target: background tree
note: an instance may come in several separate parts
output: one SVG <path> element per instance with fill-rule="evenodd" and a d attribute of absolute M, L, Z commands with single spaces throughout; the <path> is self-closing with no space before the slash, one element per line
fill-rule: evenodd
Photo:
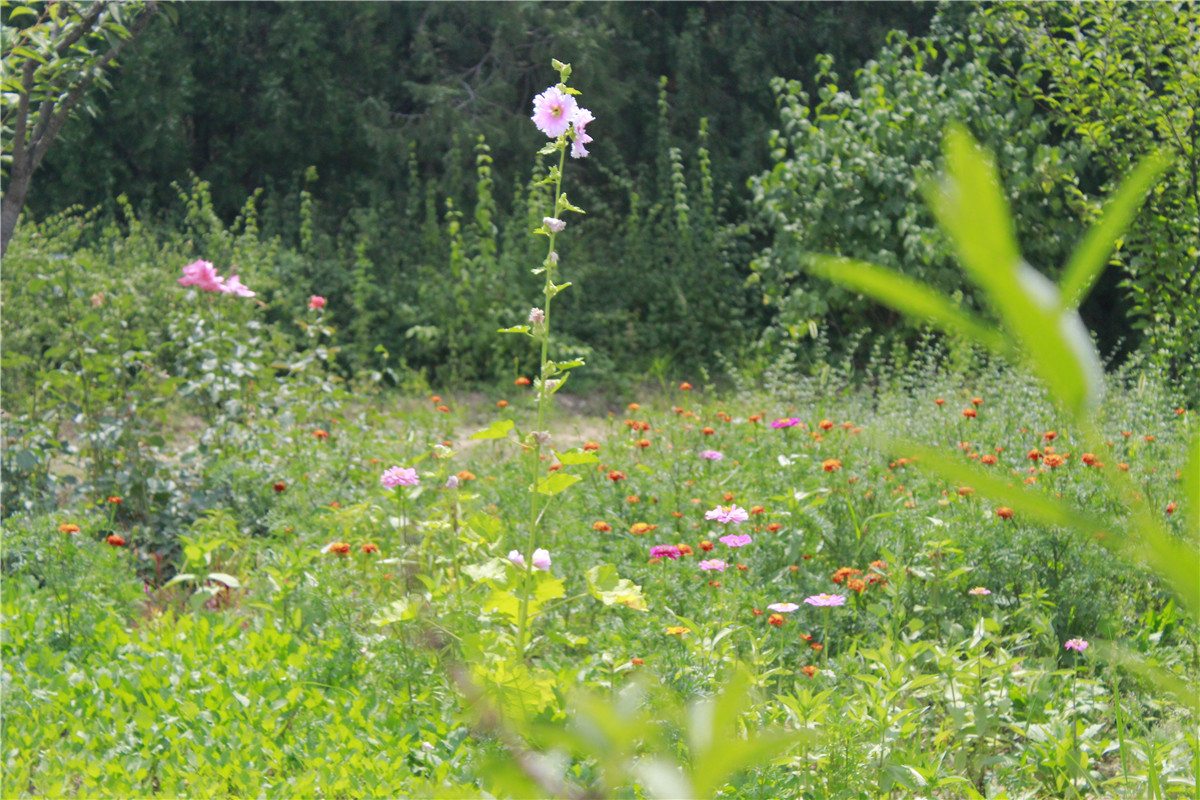
<path fill-rule="evenodd" d="M 4 154 L 3 164 L 7 186 L 0 204 L 0 254 L 6 251 L 26 198 L 32 177 L 69 117 L 78 110 L 92 84 L 106 86 L 105 71 L 129 41 L 143 30 L 157 10 L 157 1 L 124 3 L 16 2 L 5 5 L 2 89 L 4 106 L 0 122 L 0 141 Z M 124 20 L 134 20 L 129 27 Z"/>

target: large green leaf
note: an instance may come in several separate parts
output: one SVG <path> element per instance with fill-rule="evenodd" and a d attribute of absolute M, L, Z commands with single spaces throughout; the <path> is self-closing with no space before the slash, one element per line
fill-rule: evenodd
<path fill-rule="evenodd" d="M 563 491 L 581 480 L 579 477 L 561 471 L 557 471 L 544 476 L 539 479 L 536 486 L 538 493 L 546 495 L 554 495 Z"/>
<path fill-rule="evenodd" d="M 473 434 L 468 438 L 471 440 L 481 440 L 505 438 L 510 430 L 514 428 L 514 422 L 510 419 L 501 419 L 494 422 L 486 429 Z"/>
<path fill-rule="evenodd" d="M 642 587 L 627 579 L 621 578 L 613 565 L 604 564 L 595 566 L 586 571 L 586 576 L 589 592 L 605 605 L 620 604 L 635 610 L 646 611 L 647 607 L 642 591 Z"/>

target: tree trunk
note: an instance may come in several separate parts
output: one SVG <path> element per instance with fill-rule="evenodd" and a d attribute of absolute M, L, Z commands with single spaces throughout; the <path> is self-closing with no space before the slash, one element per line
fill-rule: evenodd
<path fill-rule="evenodd" d="M 0 202 L 0 259 L 5 254 L 23 207 L 30 183 L 31 170 L 27 169 L 25 164 L 12 163 L 11 168 L 11 176 L 6 189 Z"/>

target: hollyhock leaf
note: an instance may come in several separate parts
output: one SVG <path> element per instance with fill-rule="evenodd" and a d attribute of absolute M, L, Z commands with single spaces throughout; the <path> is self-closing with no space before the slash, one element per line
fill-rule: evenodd
<path fill-rule="evenodd" d="M 530 334 L 530 327 L 527 325 L 521 325 L 508 328 L 500 329 L 496 332 L 504 334 L 515 333 Z"/>
<path fill-rule="evenodd" d="M 598 457 L 592 453 L 582 452 L 565 452 L 558 454 L 558 459 L 563 465 L 567 466 L 594 463 L 599 461 Z"/>
<path fill-rule="evenodd" d="M 564 580 L 554 577 L 550 572 L 535 572 L 535 583 L 534 598 L 540 603 L 559 598 L 565 594 L 565 584 Z"/>
<path fill-rule="evenodd" d="M 606 606 L 620 604 L 638 611 L 648 611 L 642 592 L 642 587 L 627 579 L 620 578 L 615 567 L 607 564 L 593 566 L 586 573 L 589 592 Z"/>
<path fill-rule="evenodd" d="M 469 437 L 470 440 L 481 440 L 505 438 L 509 432 L 514 428 L 514 422 L 510 418 L 493 422 L 487 429 L 477 432 Z"/>
<path fill-rule="evenodd" d="M 497 557 L 476 565 L 468 565 L 463 568 L 463 572 L 474 581 L 479 582 L 486 581 L 502 585 L 507 582 L 508 574 L 506 568 L 507 559 Z"/>
<path fill-rule="evenodd" d="M 413 619 L 417 616 L 417 608 L 408 597 L 403 597 L 380 609 L 370 618 L 369 622 L 380 627 L 397 622 Z"/>
<path fill-rule="evenodd" d="M 547 144 L 537 151 L 539 155 L 547 155 L 552 154 L 559 149 L 559 144 L 555 141 Z"/>
<path fill-rule="evenodd" d="M 560 493 L 581 480 L 579 477 L 566 473 L 560 471 L 549 474 L 540 478 L 537 483 L 537 489 L 538 493 L 546 495 L 554 495 Z"/>

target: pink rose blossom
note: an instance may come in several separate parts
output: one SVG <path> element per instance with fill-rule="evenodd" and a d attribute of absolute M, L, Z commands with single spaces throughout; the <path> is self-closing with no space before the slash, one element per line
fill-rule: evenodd
<path fill-rule="evenodd" d="M 845 604 L 846 598 L 841 595 L 831 595 L 823 593 L 822 594 L 811 596 L 805 599 L 804 603 L 815 606 L 827 607 L 836 606 L 841 606 Z"/>
<path fill-rule="evenodd" d="M 747 511 L 739 507 L 735 504 L 728 506 L 719 506 L 707 512 L 704 517 L 708 520 L 714 520 L 723 524 L 738 524 L 748 520 L 749 516 Z"/>
<path fill-rule="evenodd" d="M 711 560 L 703 560 L 699 562 L 699 568 L 704 571 L 713 570 L 721 572 L 724 572 L 728 565 L 725 561 L 718 559 L 713 559 Z"/>
<path fill-rule="evenodd" d="M 413 468 L 402 468 L 398 466 L 394 466 L 384 471 L 381 477 L 381 483 L 387 488 L 391 489 L 400 486 L 413 486 L 418 485 L 419 481 L 417 471 Z"/>
<path fill-rule="evenodd" d="M 224 280 L 214 268 L 211 262 L 198 260 L 182 268 L 184 277 L 178 280 L 180 286 L 196 286 L 203 290 L 221 292 L 225 291 L 223 284 Z"/>
<path fill-rule="evenodd" d="M 574 97 L 554 87 L 550 87 L 534 99 L 534 112 L 531 118 L 537 128 L 550 138 L 555 139 L 566 132 L 577 110 L 577 104 Z"/>
<path fill-rule="evenodd" d="M 752 543 L 752 539 L 749 535 L 743 534 L 730 534 L 720 538 L 719 541 L 728 546 L 736 548 L 744 546 Z"/>
<path fill-rule="evenodd" d="M 311 295 L 307 306 L 311 309 L 320 309 L 326 306 L 326 298 L 322 297 L 323 296 Z"/>

